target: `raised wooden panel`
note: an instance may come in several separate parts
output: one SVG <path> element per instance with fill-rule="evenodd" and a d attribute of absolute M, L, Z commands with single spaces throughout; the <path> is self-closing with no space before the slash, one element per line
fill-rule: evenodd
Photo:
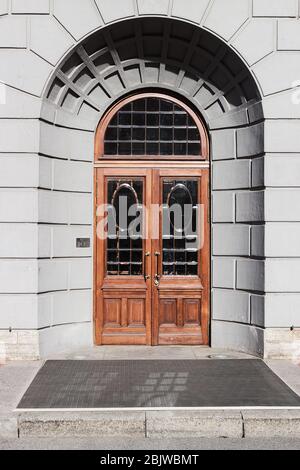
<path fill-rule="evenodd" d="M 130 298 L 129 297 L 127 306 L 128 316 L 128 326 L 137 326 L 137 325 L 145 327 L 145 300 L 140 298 L 134 299 L 135 298 Z"/>
<path fill-rule="evenodd" d="M 200 325 L 201 323 L 201 299 L 184 299 L 183 304 L 183 312 L 184 324 L 185 326 L 194 325 Z"/>
<path fill-rule="evenodd" d="M 176 325 L 177 313 L 177 301 L 174 299 L 162 299 L 160 300 L 159 323 L 161 325 Z"/>
<path fill-rule="evenodd" d="M 119 327 L 121 326 L 122 301 L 122 299 L 118 298 L 112 298 L 108 299 L 106 298 L 103 300 L 104 304 L 104 317 L 103 319 L 104 327 L 108 327 L 112 326 Z"/>

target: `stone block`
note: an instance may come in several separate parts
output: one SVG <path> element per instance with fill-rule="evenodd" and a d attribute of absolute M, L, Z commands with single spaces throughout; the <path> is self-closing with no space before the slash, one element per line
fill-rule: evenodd
<path fill-rule="evenodd" d="M 12 3 L 11 10 L 13 14 L 49 14 L 49 0 L 12 0 Z"/>
<path fill-rule="evenodd" d="M 51 65 L 32 52 L 24 49 L 17 49 L 13 50 L 7 49 L 0 49 L 0 73 L 1 81 L 6 84 L 37 96 L 41 96 L 45 85 L 53 69 Z M 17 138 L 17 142 L 19 139 L 18 132 L 15 131 L 13 140 Z M 31 135 L 29 128 L 26 141 Z"/>
<path fill-rule="evenodd" d="M 286 438 L 300 438 L 300 410 L 263 410 L 257 411 L 243 410 L 242 413 L 243 417 L 245 437 L 246 439 L 250 438 L 263 439 L 267 436 L 270 438 L 277 438 L 281 439 Z"/>
<path fill-rule="evenodd" d="M 26 119 L 1 119 L 0 136 L 0 152 L 21 153 L 39 153 L 39 122 L 36 120 Z"/>
<path fill-rule="evenodd" d="M 290 84 L 290 89 L 276 94 L 265 97 L 263 101 L 263 107 L 265 119 L 268 121 L 270 118 L 271 120 L 278 119 L 300 119 L 300 79 L 294 79 Z"/>
<path fill-rule="evenodd" d="M 16 329 L 33 329 L 37 328 L 37 296 L 33 294 L 20 295 L 19 293 L 14 295 L 0 295 L 0 311 L 6 313 L 1 315 L 0 316 L 0 330 L 8 330 L 9 328 Z"/>
<path fill-rule="evenodd" d="M 69 198 L 68 204 L 69 216 L 69 223 L 73 224 L 82 225 L 93 225 L 93 198 L 92 194 L 74 193 L 70 193 Z"/>
<path fill-rule="evenodd" d="M 38 224 L 38 257 L 41 258 L 50 258 L 52 255 L 52 230 L 50 226 L 42 224 Z"/>
<path fill-rule="evenodd" d="M 138 11 L 140 15 L 168 15 L 169 4 L 169 0 L 137 0 L 138 7 Z"/>
<path fill-rule="evenodd" d="M 204 22 L 204 26 L 223 38 L 228 41 L 237 31 L 249 17 L 250 12 L 248 0 L 227 0 L 226 3 L 222 0 L 216 0 L 213 4 Z M 226 16 L 226 21 L 223 20 Z"/>
<path fill-rule="evenodd" d="M 237 154 L 238 158 L 250 157 L 264 153 L 264 123 L 260 123 L 246 128 L 242 128 L 237 130 Z"/>
<path fill-rule="evenodd" d="M 79 291 L 57 292 L 52 294 L 53 302 L 52 324 L 55 325 L 67 324 L 85 322 L 91 321 L 92 317 L 92 301 L 93 295 L 91 290 L 77 290 Z"/>
<path fill-rule="evenodd" d="M 266 121 L 265 128 L 265 149 L 266 153 L 271 152 L 281 153 L 296 152 L 300 152 L 299 130 L 300 128 L 299 122 L 296 120 L 271 120 Z"/>
<path fill-rule="evenodd" d="M 269 328 L 281 328 L 300 327 L 300 318 L 299 314 L 300 308 L 300 293 L 267 293 L 265 300 L 265 326 Z"/>
<path fill-rule="evenodd" d="M 226 222 L 234 222 L 235 218 L 235 193 L 228 191 L 217 191 L 219 192 L 214 191 L 212 195 L 212 214 L 213 222 L 217 223 Z"/>
<path fill-rule="evenodd" d="M 259 16 L 264 17 L 292 17 L 297 16 L 297 0 L 253 0 L 253 17 Z"/>
<path fill-rule="evenodd" d="M 295 20 L 288 19 L 288 20 L 285 19 L 278 22 L 278 50 L 300 50 L 300 23 L 299 19 Z"/>
<path fill-rule="evenodd" d="M 251 227 L 251 256 L 258 257 L 262 257 L 266 256 L 265 251 L 265 225 L 255 225 Z"/>
<path fill-rule="evenodd" d="M 196 23 L 199 24 L 208 6 L 209 2 L 208 0 L 189 0 L 188 6 L 181 0 L 173 0 L 172 16 L 179 18 L 184 18 Z"/>
<path fill-rule="evenodd" d="M 0 165 L 1 169 L 0 174 L 0 187 L 3 188 L 28 188 L 38 187 L 39 183 L 39 159 L 38 155 L 16 154 L 5 154 L 0 156 Z M 17 167 L 19 171 L 15 171 Z"/>
<path fill-rule="evenodd" d="M 179 438 L 188 437 L 223 438 L 242 438 L 242 425 L 241 414 L 237 411 L 186 411 L 175 410 L 173 411 L 147 411 L 146 416 L 147 438 L 161 438 L 174 437 Z"/>
<path fill-rule="evenodd" d="M 76 226 L 54 226 L 53 229 L 53 242 L 52 240 L 53 251 L 52 253 L 54 258 L 79 257 L 88 257 L 92 255 L 93 239 L 93 232 L 90 226 L 86 226 L 82 227 Z M 76 238 L 90 238 L 90 248 L 78 248 L 76 245 Z"/>
<path fill-rule="evenodd" d="M 53 166 L 54 162 L 53 159 L 45 157 L 39 157 L 39 182 L 38 186 L 39 188 L 48 189 L 53 189 L 53 183 L 52 179 L 53 173 Z"/>
<path fill-rule="evenodd" d="M 54 191 L 39 190 L 38 193 L 39 210 L 38 215 L 40 223 L 54 223 L 67 224 L 69 220 L 68 199 L 68 195 L 62 192 Z"/>
<path fill-rule="evenodd" d="M 237 193 L 236 198 L 236 222 L 260 222 L 264 221 L 264 191 L 252 191 L 246 192 L 247 191 Z"/>
<path fill-rule="evenodd" d="M 1 294 L 11 294 L 16 293 L 20 294 L 27 293 L 37 293 L 37 287 L 38 279 L 37 260 L 2 260 L 0 264 L 0 286 Z"/>
<path fill-rule="evenodd" d="M 68 289 L 91 289 L 93 284 L 93 263 L 91 258 L 85 258 L 81 259 L 71 259 L 69 262 L 69 272 Z"/>
<path fill-rule="evenodd" d="M 33 258 L 37 257 L 38 237 L 38 229 L 36 224 L 30 224 L 0 223 L 0 237 L 1 241 L 0 248 L 0 258 Z"/>
<path fill-rule="evenodd" d="M 300 264 L 300 258 L 292 258 L 288 259 L 284 258 L 273 259 L 268 257 L 265 262 L 265 292 L 273 292 L 292 293 L 299 292 Z"/>
<path fill-rule="evenodd" d="M 108 23 L 118 19 L 131 17 L 136 15 L 135 14 L 134 4 L 133 0 L 123 0 L 119 2 L 117 8 L 112 4 L 111 0 L 95 0 L 98 7 L 102 17 L 105 23 Z"/>
<path fill-rule="evenodd" d="M 38 412 L 25 413 L 20 413 L 18 418 L 19 428 L 19 434 L 21 438 L 26 437 L 96 437 L 100 435 L 111 436 L 125 436 L 133 438 L 141 437 L 145 437 L 145 413 L 141 411 L 121 411 L 113 412 L 109 411 L 99 412 L 53 412 L 44 413 Z"/>
<path fill-rule="evenodd" d="M 92 164 L 79 162 L 54 160 L 54 189 L 57 190 L 67 191 L 86 192 L 92 192 L 93 184 L 93 169 Z"/>
<path fill-rule="evenodd" d="M 267 19 L 253 19 L 242 28 L 232 42 L 234 47 L 248 63 L 250 65 L 252 65 L 273 51 L 275 47 L 275 38 L 276 24 L 273 20 Z M 259 42 L 259 47 L 256 46 Z"/>
<path fill-rule="evenodd" d="M 220 288 L 231 288 L 231 289 L 235 287 L 235 260 L 231 258 L 221 258 L 217 257 L 213 259 L 213 287 Z"/>
<path fill-rule="evenodd" d="M 259 327 L 264 328 L 265 324 L 265 296 L 263 295 L 258 295 L 252 294 L 250 300 L 251 320 L 251 324 Z"/>
<path fill-rule="evenodd" d="M 250 161 L 246 160 L 239 161 L 233 160 L 229 160 L 231 161 L 214 162 L 212 169 L 213 180 L 212 184 L 213 186 L 213 190 L 232 189 L 239 189 L 248 188 L 250 185 Z"/>
<path fill-rule="evenodd" d="M 68 287 L 68 260 L 53 260 L 39 260 L 38 263 L 39 269 L 38 288 L 38 292 L 40 293 L 52 291 L 66 290 Z"/>
<path fill-rule="evenodd" d="M 269 222 L 293 222 L 300 221 L 300 189 L 292 189 L 279 188 L 277 189 L 267 189 L 265 192 L 265 220 Z"/>
<path fill-rule="evenodd" d="M 0 40 L 1 48 L 9 48 L 13 49 L 18 48 L 27 48 L 27 26 L 26 17 L 13 17 L 7 16 L 0 19 Z"/>
<path fill-rule="evenodd" d="M 212 342 L 212 347 L 237 351 L 243 352 L 257 356 L 263 356 L 264 346 L 264 329 L 250 325 L 246 325 L 238 323 L 213 320 L 211 328 Z"/>
<path fill-rule="evenodd" d="M 40 152 L 46 155 L 58 158 L 88 161 L 93 161 L 94 141 L 94 133 L 64 128 L 42 123 L 41 125 L 40 148 Z"/>
<path fill-rule="evenodd" d="M 0 437 L 2 440 L 13 439 L 18 439 L 18 433 L 17 416 L 12 414 L 12 413 L 8 414 L 0 413 Z"/>
<path fill-rule="evenodd" d="M 270 257 L 300 257 L 300 246 L 299 242 L 300 238 L 300 222 L 294 222 L 292 223 L 267 223 L 265 227 L 265 256 Z"/>
<path fill-rule="evenodd" d="M 37 191 L 30 189 L 0 189 L 0 218 L 1 222 L 26 222 L 30 223 L 37 222 L 38 218 L 38 204 Z"/>
<path fill-rule="evenodd" d="M 300 171 L 300 157 L 296 155 L 294 156 L 290 156 L 287 154 L 282 154 L 274 155 L 267 154 L 265 160 L 265 174 L 266 186 L 277 187 L 299 187 L 300 185 L 299 179 Z"/>
<path fill-rule="evenodd" d="M 78 350 L 81 348 L 87 348 L 93 346 L 93 326 L 92 321 L 90 322 L 69 324 L 54 326 L 51 328 L 46 328 L 39 331 L 40 339 L 40 354 L 42 358 L 49 357 L 49 355 L 56 354 L 62 352 Z"/>
<path fill-rule="evenodd" d="M 278 51 L 266 57 L 253 66 L 253 71 L 257 78 L 261 86 L 264 95 L 268 95 L 289 89 L 293 86 L 293 82 L 300 76 L 300 52 L 286 51 L 288 52 Z"/>
<path fill-rule="evenodd" d="M 231 159 L 235 158 L 236 153 L 235 130 L 231 129 L 227 129 L 225 130 L 221 130 L 215 131 L 211 133 L 212 145 L 212 159 L 215 160 Z"/>
<path fill-rule="evenodd" d="M 53 17 L 45 16 L 33 16 L 30 20 L 30 49 L 40 56 L 52 64 L 55 65 L 72 45 L 74 44 L 74 40 Z M 52 47 L 48 47 L 50 43 Z"/>
<path fill-rule="evenodd" d="M 263 292 L 265 285 L 265 266 L 264 261 L 260 260 L 243 259 L 241 260 L 237 260 L 237 270 L 236 277 L 237 279 L 236 284 L 238 289 L 252 291 L 257 291 Z"/>
<path fill-rule="evenodd" d="M 241 323 L 250 323 L 249 299 L 250 297 L 248 293 L 233 290 L 221 289 L 213 289 L 213 319 L 223 321 L 231 321 Z"/>
<path fill-rule="evenodd" d="M 4 15 L 8 14 L 8 0 L 0 0 L 0 15 Z"/>
<path fill-rule="evenodd" d="M 264 187 L 265 183 L 265 157 L 257 157 L 259 158 L 254 158 L 251 163 L 251 184 L 252 188 Z"/>
<path fill-rule="evenodd" d="M 18 90 L 2 84 L 2 87 L 4 87 L 4 103 L 3 101 L 3 97 L 1 97 L 0 114 L 0 118 L 7 118 L 11 119 L 14 118 L 18 119 L 22 118 L 27 119 L 37 119 L 40 117 L 41 107 L 41 102 L 37 97 L 30 95 L 22 90 Z"/>
<path fill-rule="evenodd" d="M 95 3 L 90 0 L 64 0 L 63 2 L 60 0 L 54 0 L 54 15 L 58 20 L 70 33 L 76 40 L 78 40 L 87 34 L 100 27 L 102 23 L 100 15 Z"/>
<path fill-rule="evenodd" d="M 217 224 L 213 226 L 213 255 L 218 256 L 248 256 L 250 253 L 250 227 L 246 225 L 232 224 Z"/>

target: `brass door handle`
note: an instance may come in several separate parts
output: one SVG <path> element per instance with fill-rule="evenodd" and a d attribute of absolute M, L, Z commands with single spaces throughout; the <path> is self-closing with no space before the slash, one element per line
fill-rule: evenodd
<path fill-rule="evenodd" d="M 154 277 L 154 285 L 158 287 L 160 282 L 159 266 L 159 262 L 160 252 L 155 252 L 156 262 L 156 273 Z"/>
<path fill-rule="evenodd" d="M 150 252 L 146 252 L 144 256 L 144 277 L 145 281 L 149 280 L 151 276 L 146 273 L 146 265 L 147 257 L 151 256 L 150 255 Z"/>

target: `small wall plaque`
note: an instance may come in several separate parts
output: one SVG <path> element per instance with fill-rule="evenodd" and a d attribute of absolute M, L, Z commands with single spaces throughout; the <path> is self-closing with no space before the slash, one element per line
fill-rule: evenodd
<path fill-rule="evenodd" d="M 79 248 L 90 248 L 91 244 L 91 239 L 89 238 L 77 238 L 76 241 L 76 247 Z"/>

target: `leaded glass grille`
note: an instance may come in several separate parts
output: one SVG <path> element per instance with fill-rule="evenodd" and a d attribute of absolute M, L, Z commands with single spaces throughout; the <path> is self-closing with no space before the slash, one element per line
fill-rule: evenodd
<path fill-rule="evenodd" d="M 140 156 L 200 156 L 201 152 L 201 142 L 199 130 L 194 120 L 185 109 L 171 101 L 163 98 L 152 97 L 138 99 L 127 104 L 117 112 L 111 120 L 106 131 L 104 141 L 104 155 L 109 156 L 115 155 Z"/>
<path fill-rule="evenodd" d="M 163 257 L 162 262 L 164 275 L 185 276 L 194 275 L 198 275 L 199 237 L 197 220 L 198 210 L 198 198 L 199 184 L 198 179 L 164 179 L 162 184 L 164 209 L 163 212 L 163 231 L 162 235 L 163 241 Z M 175 211 L 179 209 L 179 213 Z"/>
<path fill-rule="evenodd" d="M 107 238 L 107 276 L 115 275 L 119 276 L 126 275 L 130 275 L 134 276 L 143 274 L 143 227 L 142 210 L 144 187 L 144 179 L 108 179 L 107 186 L 108 200 L 111 207 L 109 214 L 109 227 L 111 227 L 111 231 L 109 230 Z M 139 219 L 141 224 L 136 225 L 135 221 Z"/>

